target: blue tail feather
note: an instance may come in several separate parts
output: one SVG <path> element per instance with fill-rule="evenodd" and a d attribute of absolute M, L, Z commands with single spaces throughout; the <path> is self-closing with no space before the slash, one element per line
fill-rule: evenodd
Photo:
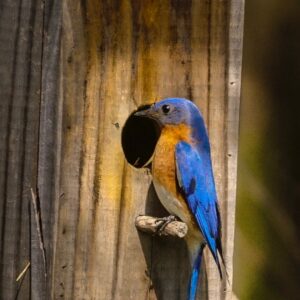
<path fill-rule="evenodd" d="M 200 271 L 202 255 L 202 252 L 203 248 L 201 247 L 192 268 L 192 273 L 190 279 L 189 285 L 188 300 L 196 300 L 198 282 Z"/>

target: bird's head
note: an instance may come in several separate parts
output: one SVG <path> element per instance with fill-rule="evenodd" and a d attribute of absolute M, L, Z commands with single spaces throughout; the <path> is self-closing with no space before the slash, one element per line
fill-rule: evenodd
<path fill-rule="evenodd" d="M 138 111 L 134 113 L 134 116 L 141 117 L 145 117 L 149 118 L 153 120 L 159 125 L 161 129 L 170 125 L 185 125 L 191 129 L 191 136 L 196 143 L 198 148 L 202 153 L 206 153 L 210 154 L 210 146 L 206 128 L 205 125 L 204 120 L 200 111 L 196 105 L 191 101 L 186 99 L 180 98 L 167 98 L 155 103 L 151 105 L 147 105 L 140 107 Z"/>
<path fill-rule="evenodd" d="M 135 113 L 135 116 L 147 117 L 152 119 L 156 121 L 159 125 L 163 127 L 166 125 L 177 125 L 182 124 L 191 125 L 194 117 L 200 115 L 198 108 L 190 101 L 186 99 L 180 98 L 169 98 L 162 100 L 151 105 L 146 105 L 141 109 Z"/>

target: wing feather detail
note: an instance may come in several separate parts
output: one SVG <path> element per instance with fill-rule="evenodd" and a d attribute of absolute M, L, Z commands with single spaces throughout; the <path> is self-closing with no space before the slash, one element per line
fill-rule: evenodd
<path fill-rule="evenodd" d="M 197 149 L 186 142 L 179 142 L 176 146 L 175 154 L 176 168 L 176 174 L 179 186 L 187 203 L 189 208 L 196 220 L 200 230 L 217 264 L 221 277 L 222 274 L 218 257 L 218 251 L 222 255 L 220 236 L 220 220 L 218 210 L 217 199 L 214 180 L 211 165 L 210 156 L 201 156 Z"/>

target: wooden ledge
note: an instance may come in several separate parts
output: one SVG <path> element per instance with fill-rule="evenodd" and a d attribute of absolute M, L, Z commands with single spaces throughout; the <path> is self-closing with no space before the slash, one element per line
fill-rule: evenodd
<path fill-rule="evenodd" d="M 172 221 L 168 223 L 164 228 L 163 226 L 164 222 L 163 218 L 158 218 L 150 216 L 137 216 L 135 222 L 135 226 L 140 230 L 144 232 L 149 233 L 167 236 L 172 236 L 182 238 L 187 234 L 188 229 L 187 225 L 183 222 L 179 221 Z"/>

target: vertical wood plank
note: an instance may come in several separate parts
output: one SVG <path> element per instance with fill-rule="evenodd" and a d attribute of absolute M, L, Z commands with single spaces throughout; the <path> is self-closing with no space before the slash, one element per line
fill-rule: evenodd
<path fill-rule="evenodd" d="M 227 155 L 227 162 L 226 173 L 227 183 L 226 196 L 227 201 L 223 207 L 223 212 L 222 216 L 224 225 L 223 243 L 225 246 L 226 251 L 225 255 L 226 265 L 229 277 L 229 282 L 231 283 L 231 287 L 226 286 L 226 292 L 225 299 L 231 300 L 234 296 L 232 292 L 233 266 L 234 245 L 236 193 L 238 141 L 239 117 L 241 79 L 243 35 L 244 15 L 244 1 L 232 0 L 230 4 L 229 15 L 228 47 L 227 49 L 228 55 L 227 62 L 227 95 L 228 99 L 227 106 L 227 128 L 226 132 L 227 136 L 227 152 L 224 154 Z"/>
<path fill-rule="evenodd" d="M 217 1 L 211 0 L 210 5 L 208 20 L 209 18 L 209 47 L 208 52 L 209 60 L 208 71 L 209 69 L 208 80 L 208 107 L 207 124 L 209 136 L 211 144 L 212 158 L 214 174 L 218 198 L 222 215 L 223 217 L 223 203 L 226 203 L 226 186 L 227 182 L 226 165 L 226 139 L 227 141 L 226 130 L 227 98 L 226 91 L 227 85 L 226 78 L 227 56 L 228 24 L 228 13 L 229 1 Z M 205 256 L 208 286 L 208 299 L 222 299 L 221 285 L 217 268 L 213 259 L 208 250 L 209 249 L 205 249 Z"/>
<path fill-rule="evenodd" d="M 58 206 L 56 220 L 53 269 L 52 280 L 53 284 L 52 289 L 52 298 L 57 299 L 73 299 L 72 295 L 75 288 L 74 281 L 76 265 L 75 258 L 75 246 L 76 240 L 81 238 L 77 234 L 80 185 L 80 170 L 82 167 L 82 140 L 85 96 L 86 60 L 85 45 L 83 27 L 83 22 L 81 8 L 79 4 L 73 6 L 67 1 L 63 1 L 62 34 L 60 64 L 61 65 L 60 76 L 61 92 L 63 100 L 62 106 L 61 135 L 61 156 L 59 173 L 58 192 L 57 198 Z M 84 259 L 81 255 L 80 259 Z"/>
<path fill-rule="evenodd" d="M 43 247 L 45 253 L 46 263 L 44 262 L 43 253 L 41 249 L 41 239 L 38 235 L 34 213 L 32 209 L 31 224 L 31 261 L 32 265 L 31 269 L 33 273 L 31 277 L 31 297 L 34 299 L 49 299 L 51 294 L 53 261 L 53 252 L 54 230 L 56 222 L 57 210 L 57 205 L 59 197 L 58 184 L 60 176 L 59 168 L 60 164 L 61 132 L 62 99 L 60 95 L 60 67 L 59 63 L 60 53 L 61 21 L 61 1 L 52 0 L 38 3 L 43 9 L 43 19 L 41 24 L 42 38 L 42 53 L 41 58 L 42 62 L 41 71 L 41 92 L 38 148 L 38 167 L 36 192 L 39 205 Z"/>
<path fill-rule="evenodd" d="M 0 12 L 0 116 L 0 141 L 0 230 L 1 234 L 0 261 L 0 299 L 28 299 L 31 293 L 30 276 L 34 276 L 33 271 L 28 271 L 20 282 L 16 282 L 16 278 L 30 260 L 30 203 L 31 199 L 30 188 L 36 186 L 37 174 L 38 133 L 40 97 L 42 38 L 41 26 L 43 18 L 43 10 L 40 1 L 2 1 Z"/>

